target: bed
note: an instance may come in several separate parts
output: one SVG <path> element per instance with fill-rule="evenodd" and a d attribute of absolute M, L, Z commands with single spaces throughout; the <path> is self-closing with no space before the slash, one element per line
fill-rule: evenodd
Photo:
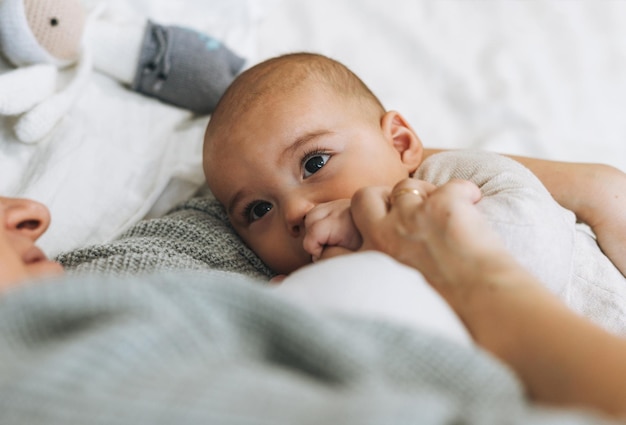
<path fill-rule="evenodd" d="M 428 147 L 481 149 L 557 160 L 607 163 L 626 171 L 626 131 L 622 116 L 626 110 L 626 31 L 623 27 L 626 5 L 620 2 L 571 2 L 423 1 L 393 0 L 384 3 L 371 1 L 237 0 L 108 0 L 101 18 L 113 27 L 150 19 L 160 23 L 185 26 L 217 37 L 246 61 L 244 68 L 271 56 L 294 51 L 315 51 L 343 61 L 367 83 L 387 108 L 401 111 Z M 178 250 L 175 266 L 189 270 L 220 269 L 263 279 L 272 274 L 230 231 L 223 215 L 203 186 L 201 152 L 203 131 L 209 118 L 140 94 L 95 69 L 85 90 L 62 120 L 40 143 L 28 145 L 17 141 L 13 132 L 14 117 L 3 117 L 0 122 L 0 194 L 37 199 L 50 207 L 53 222 L 40 244 L 49 256 L 57 256 L 68 266 L 91 271 L 120 271 L 122 262 L 127 272 L 144 271 L 150 268 L 172 268 L 170 252 Z M 441 399 L 431 424 L 472 410 L 474 423 L 482 423 L 484 411 L 498 411 L 498 387 L 494 385 L 485 405 L 469 404 L 446 411 L 447 399 Z M 251 303 L 239 286 L 198 289 L 193 276 L 188 293 L 176 296 L 184 300 L 201 293 L 221 299 L 234 290 L 236 299 Z M 162 230 L 164 226 L 192 237 L 162 240 L 158 250 L 143 251 L 142 238 Z M 523 399 L 516 380 L 501 370 L 479 365 L 476 369 L 496 374 L 507 398 Z M 144 307 L 146 296 L 160 306 L 162 292 L 170 293 L 158 284 L 157 288 L 132 291 L 128 308 Z M 515 417 L 521 423 L 567 420 L 569 413 L 552 418 L 550 412 L 525 410 Z M 331 403 L 332 415 L 353 414 L 366 395 L 346 395 L 345 411 Z M 375 411 L 400 415 L 414 400 L 397 399 Z M 100 290 L 86 284 L 88 293 L 71 295 L 71 281 L 63 293 L 78 300 L 95 299 Z M 221 246 L 221 250 L 201 250 L 194 235 L 215 234 L 210 246 Z M 443 313 L 450 332 L 465 342 L 467 338 L 453 318 Z M 599 419 L 571 413 L 576 423 L 597 423 Z M 481 374 L 470 377 L 464 388 L 483 385 Z M 402 339 L 404 333 L 386 333 L 377 327 L 367 332 Z M 451 363 L 430 359 L 423 363 L 433 367 L 450 367 Z M 298 343 L 295 329 L 281 331 L 288 341 Z M 437 396 L 419 395 L 420 406 L 427 407 Z M 96 7 L 97 0 L 82 0 L 87 10 Z M 178 227 L 189 221 L 200 223 L 198 228 Z M 44 319 L 19 326 L 45 326 Z M 0 71 L 9 72 L 9 63 L 0 62 Z M 496 423 L 504 417 L 504 411 L 490 418 Z M 405 345 L 424 347 L 425 339 Z M 451 360 L 457 357 L 456 348 L 449 348 Z M 25 293 L 22 302 L 28 304 L 31 295 Z M 445 348 L 447 342 L 427 342 Z M 352 323 L 341 331 L 360 328 Z M 189 344 L 183 337 L 176 344 Z M 481 358 L 460 360 L 482 362 Z M 306 317 L 308 327 L 315 320 Z M 322 407 L 328 400 L 317 399 Z M 270 320 L 260 312 L 260 320 Z"/>

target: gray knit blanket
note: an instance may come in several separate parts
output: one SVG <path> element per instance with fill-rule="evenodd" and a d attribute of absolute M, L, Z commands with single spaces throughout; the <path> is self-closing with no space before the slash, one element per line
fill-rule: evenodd
<path fill-rule="evenodd" d="M 222 270 L 235 272 L 256 278 L 267 278 L 273 275 L 272 271 L 243 243 L 229 224 L 226 212 L 212 196 L 194 198 L 181 204 L 162 217 L 142 221 L 132 227 L 116 240 L 105 244 L 90 246 L 61 254 L 56 259 L 71 273 L 83 272 L 122 275 L 130 275 L 142 272 L 181 270 Z"/>
<path fill-rule="evenodd" d="M 0 423 L 4 425 L 133 424 L 167 425 L 176 424 L 345 424 L 414 424 L 539 425 L 608 423 L 589 413 L 548 409 L 529 403 L 511 371 L 484 352 L 408 328 L 376 320 L 359 319 L 296 307 L 246 276 L 218 271 L 147 274 L 139 276 L 74 276 L 23 285 L 3 295 L 0 301 Z"/>

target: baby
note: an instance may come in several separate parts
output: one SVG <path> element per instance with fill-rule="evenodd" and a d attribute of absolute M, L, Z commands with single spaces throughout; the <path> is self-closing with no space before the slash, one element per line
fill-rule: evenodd
<path fill-rule="evenodd" d="M 580 301 L 590 292 L 596 305 L 613 304 L 620 310 L 608 327 L 621 326 L 626 333 L 626 313 L 620 305 L 626 304 L 626 288 L 622 275 L 602 253 L 593 239 L 576 226 L 574 215 L 556 204 L 547 191 L 530 172 L 515 162 L 493 154 L 477 153 L 450 153 L 432 156 L 433 152 L 424 149 L 418 136 L 399 112 L 385 110 L 381 103 L 360 79 L 340 63 L 319 55 L 302 53 L 282 56 L 259 64 L 240 75 L 222 97 L 207 127 L 204 150 L 204 170 L 210 190 L 226 209 L 234 229 L 258 256 L 277 273 L 287 274 L 317 259 L 332 255 L 332 250 L 358 251 L 362 241 L 350 218 L 350 200 L 357 190 L 369 186 L 393 186 L 407 177 L 417 177 L 439 184 L 457 176 L 474 181 L 483 191 L 483 210 L 496 226 L 517 258 L 575 308 L 593 317 L 595 309 Z M 593 263 L 581 271 L 582 278 L 571 267 L 579 258 L 581 264 Z M 626 271 L 623 257 L 616 264 Z M 593 281 L 600 269 L 603 277 Z M 581 285 L 571 285 L 579 276 Z M 600 296 L 608 288 L 611 296 Z"/>

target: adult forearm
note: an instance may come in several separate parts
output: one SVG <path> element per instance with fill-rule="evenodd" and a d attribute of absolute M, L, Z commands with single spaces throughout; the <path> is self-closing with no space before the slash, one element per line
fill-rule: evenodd
<path fill-rule="evenodd" d="M 607 333 L 585 319 L 575 314 L 549 293 L 526 272 L 521 270 L 506 276 L 494 276 L 491 285 L 489 279 L 474 292 L 462 312 L 462 317 L 477 342 L 513 368 L 524 382 L 531 397 L 537 401 L 560 405 L 573 405 L 595 408 L 617 416 L 626 416 L 626 341 Z"/>

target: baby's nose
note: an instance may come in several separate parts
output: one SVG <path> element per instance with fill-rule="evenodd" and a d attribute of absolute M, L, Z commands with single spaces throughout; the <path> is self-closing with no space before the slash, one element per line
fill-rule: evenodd
<path fill-rule="evenodd" d="M 302 236 L 305 231 L 305 219 L 307 214 L 315 205 L 311 202 L 303 198 L 295 199 L 289 201 L 285 208 L 285 219 L 290 236 L 297 237 Z"/>

